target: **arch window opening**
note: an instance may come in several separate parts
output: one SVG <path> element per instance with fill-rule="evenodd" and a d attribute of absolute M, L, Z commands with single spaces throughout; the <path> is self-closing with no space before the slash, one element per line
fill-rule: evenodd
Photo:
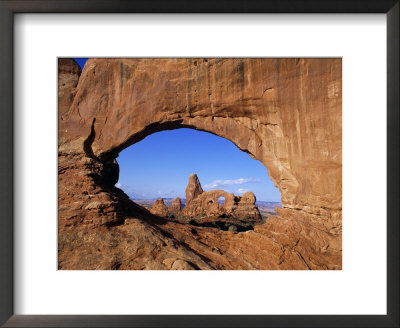
<path fill-rule="evenodd" d="M 281 195 L 269 177 L 266 167 L 260 162 L 252 158 L 229 140 L 210 133 L 187 128 L 181 128 L 153 133 L 142 140 L 121 151 L 117 159 L 120 171 L 119 179 L 115 186 L 124 191 L 132 201 L 144 207 L 155 215 L 180 223 L 234 232 L 239 232 L 253 229 L 256 224 L 261 224 L 271 215 L 276 215 L 275 209 L 281 206 Z"/>

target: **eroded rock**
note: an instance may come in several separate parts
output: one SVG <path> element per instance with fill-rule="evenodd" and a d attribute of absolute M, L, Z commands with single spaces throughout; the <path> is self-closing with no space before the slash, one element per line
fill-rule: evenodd
<path fill-rule="evenodd" d="M 194 184 L 199 187 L 197 190 L 196 196 L 190 200 L 182 211 L 182 215 L 192 217 L 199 216 L 210 217 L 232 216 L 230 217 L 241 219 L 246 219 L 254 221 L 261 221 L 262 219 L 261 215 L 258 209 L 255 205 L 256 199 L 255 195 L 251 192 L 246 192 L 242 197 L 220 190 L 202 191 L 200 182 L 196 174 L 192 174 L 189 178 L 189 182 L 186 190 L 191 190 Z M 224 204 L 219 204 L 218 200 L 221 196 L 225 199 Z"/>
<path fill-rule="evenodd" d="M 189 177 L 189 181 L 185 191 L 186 195 L 186 203 L 189 204 L 192 200 L 196 198 L 201 194 L 203 193 L 203 189 L 202 188 L 199 180 L 196 174 L 191 174 Z"/>
<path fill-rule="evenodd" d="M 172 200 L 171 206 L 168 207 L 168 211 L 174 214 L 175 212 L 175 214 L 180 212 L 182 208 L 182 205 L 181 198 L 177 197 Z"/>
<path fill-rule="evenodd" d="M 164 217 L 167 216 L 168 212 L 168 208 L 165 204 L 163 199 L 161 198 L 160 198 L 156 200 L 152 206 L 151 210 L 149 211 L 153 214 Z"/>
<path fill-rule="evenodd" d="M 329 58 L 288 59 L 276 58 L 190 58 L 102 59 L 89 59 L 82 72 L 71 59 L 59 60 L 59 163 L 59 266 L 63 269 L 157 269 L 166 268 L 162 260 L 176 257 L 176 248 L 180 249 L 180 258 L 201 268 L 238 269 L 341 269 L 342 211 L 342 104 L 341 59 Z M 272 180 L 281 191 L 283 208 L 253 231 L 240 234 L 197 227 L 195 238 L 189 227 L 171 222 L 154 221 L 148 211 L 132 203 L 124 193 L 113 185 L 116 180 L 116 170 L 112 163 L 120 151 L 154 132 L 181 127 L 188 127 L 213 133 L 229 140 L 265 165 Z M 187 198 L 191 200 L 202 194 L 194 180 Z M 225 204 L 234 207 L 237 200 L 226 197 Z M 124 245 L 133 239 L 140 247 Z M 206 264 L 197 254 L 208 259 Z"/>

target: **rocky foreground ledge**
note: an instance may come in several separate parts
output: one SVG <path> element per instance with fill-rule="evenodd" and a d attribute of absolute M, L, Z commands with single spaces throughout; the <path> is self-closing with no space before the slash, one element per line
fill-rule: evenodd
<path fill-rule="evenodd" d="M 82 73 L 73 59 L 59 59 L 59 160 L 58 164 L 59 182 L 58 252 L 59 269 L 342 269 L 341 155 L 341 59 L 251 59 L 89 59 Z M 153 214 L 130 200 L 124 192 L 114 186 L 118 179 L 118 164 L 116 160 L 119 152 L 154 132 L 181 127 L 192 128 L 213 133 L 232 141 L 242 150 L 263 163 L 268 169 L 270 176 L 281 192 L 282 207 L 264 223 L 255 226 L 253 231 L 237 232 L 181 224 Z"/>

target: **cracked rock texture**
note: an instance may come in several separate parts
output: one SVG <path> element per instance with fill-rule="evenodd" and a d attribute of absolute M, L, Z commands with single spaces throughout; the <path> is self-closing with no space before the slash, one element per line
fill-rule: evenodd
<path fill-rule="evenodd" d="M 64 269 L 341 269 L 342 211 L 342 110 L 341 59 L 327 58 L 300 59 L 230 58 L 175 59 L 89 59 L 82 72 L 72 59 L 59 59 L 59 268 Z M 276 217 L 269 217 L 266 223 L 256 226 L 254 231 L 235 233 L 202 227 L 194 228 L 163 220 L 130 201 L 126 195 L 114 185 L 118 179 L 118 165 L 115 160 L 121 150 L 158 131 L 181 127 L 192 128 L 213 133 L 229 140 L 266 166 L 272 180 L 280 190 L 282 197 L 282 207 Z"/>

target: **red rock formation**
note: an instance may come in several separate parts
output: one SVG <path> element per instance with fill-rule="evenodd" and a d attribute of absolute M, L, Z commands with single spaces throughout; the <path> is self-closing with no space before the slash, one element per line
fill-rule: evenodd
<path fill-rule="evenodd" d="M 341 143 L 341 59 L 328 58 L 298 59 L 233 58 L 203 59 L 89 59 L 80 77 L 79 67 L 70 60 L 59 60 L 59 268 L 172 268 L 172 261 L 163 264 L 177 244 L 188 248 L 184 256 L 172 258 L 175 262 L 181 259 L 200 268 L 331 269 L 341 269 L 341 190 L 342 186 Z M 182 127 L 188 127 L 210 132 L 228 139 L 266 166 L 270 176 L 281 192 L 283 208 L 279 211 L 279 217 L 272 218 L 252 232 L 233 234 L 229 232 L 208 232 L 199 228 L 197 237 L 181 226 L 172 222 L 162 223 L 153 220 L 149 213 L 139 206 L 132 204 L 124 193 L 112 185 L 117 175 L 117 164 L 114 160 L 120 151 L 154 132 Z M 105 254 L 112 254 L 105 245 L 99 248 L 94 241 L 97 237 L 100 245 L 112 235 L 115 240 L 129 236 L 142 241 L 142 251 L 147 247 L 154 250 L 148 254 L 140 251 L 127 254 L 122 247 L 116 250 L 114 263 L 96 253 L 98 248 Z M 162 246 L 153 247 L 149 239 L 141 238 L 153 229 L 159 232 Z M 134 219 L 141 228 L 134 232 L 126 222 Z M 246 262 L 234 256 L 233 248 L 246 255 Z M 215 256 L 212 247 L 217 247 L 223 255 Z M 210 260 L 207 264 L 196 253 Z M 216 244 L 206 248 L 207 240 Z"/>
<path fill-rule="evenodd" d="M 165 204 L 163 199 L 162 198 L 158 198 L 154 203 L 150 211 L 153 214 L 164 217 L 167 216 L 168 212 L 168 208 Z"/>
<path fill-rule="evenodd" d="M 240 199 L 237 207 L 234 212 L 234 216 L 241 218 L 251 218 L 261 220 L 261 215 L 258 209 L 255 205 L 256 199 L 255 194 L 251 192 L 247 192 L 242 195 Z"/>
<path fill-rule="evenodd" d="M 215 216 L 230 216 L 234 218 L 245 219 L 250 219 L 253 221 L 262 221 L 261 215 L 258 209 L 255 205 L 256 199 L 255 195 L 251 192 L 246 192 L 242 197 L 236 196 L 232 193 L 228 193 L 222 190 L 214 190 L 205 192 L 202 190 L 200 182 L 196 174 L 190 175 L 188 185 L 186 189 L 186 194 L 190 196 L 190 200 L 182 211 L 182 215 L 192 217 L 202 215 L 206 217 Z M 225 201 L 223 205 L 218 203 L 219 197 L 223 197 Z M 192 194 L 192 190 L 196 190 L 196 192 Z"/>
<path fill-rule="evenodd" d="M 189 177 L 189 181 L 185 191 L 186 195 L 186 203 L 187 205 L 194 199 L 198 196 L 203 193 L 203 189 L 202 188 L 199 180 L 196 174 L 191 174 Z"/>
<path fill-rule="evenodd" d="M 81 70 L 78 64 L 72 59 L 64 59 L 60 58 L 58 64 L 58 115 L 60 120 L 64 113 L 68 111 L 69 108 L 73 101 L 75 94 L 75 89 L 78 83 L 81 74 Z"/>
<path fill-rule="evenodd" d="M 182 198 L 177 197 L 173 199 L 172 202 L 171 206 L 168 207 L 168 212 L 175 213 L 176 213 L 180 212 L 182 208 L 181 199 Z"/>

